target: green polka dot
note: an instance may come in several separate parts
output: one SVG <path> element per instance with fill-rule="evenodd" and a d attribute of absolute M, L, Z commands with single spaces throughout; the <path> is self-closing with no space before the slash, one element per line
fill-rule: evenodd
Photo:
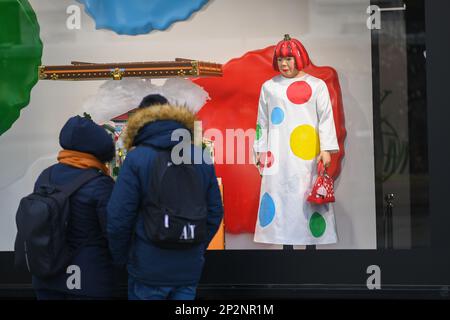
<path fill-rule="evenodd" d="M 313 235 L 313 236 L 317 238 L 322 236 L 324 233 L 326 229 L 326 222 L 322 215 L 317 212 L 315 212 L 311 217 L 309 223 L 310 230 Z"/>
<path fill-rule="evenodd" d="M 262 134 L 262 130 L 260 125 L 258 124 L 257 123 L 256 130 L 256 139 L 259 140 L 261 138 Z"/>

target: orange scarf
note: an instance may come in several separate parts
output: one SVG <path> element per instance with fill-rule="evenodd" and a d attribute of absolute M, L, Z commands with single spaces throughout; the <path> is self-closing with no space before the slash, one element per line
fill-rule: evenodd
<path fill-rule="evenodd" d="M 68 165 L 78 168 L 84 168 L 82 169 L 91 168 L 96 168 L 102 171 L 104 174 L 109 175 L 109 171 L 105 164 L 103 163 L 94 156 L 90 154 L 71 150 L 63 150 L 59 152 L 59 153 L 57 158 L 59 162 Z"/>

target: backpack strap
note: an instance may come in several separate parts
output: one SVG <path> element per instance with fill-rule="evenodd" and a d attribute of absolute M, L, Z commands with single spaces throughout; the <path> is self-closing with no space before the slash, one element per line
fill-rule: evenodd
<path fill-rule="evenodd" d="M 150 148 L 156 151 L 156 155 L 154 159 L 150 173 L 152 176 L 152 171 L 157 170 L 158 174 L 158 185 L 161 185 L 162 181 L 162 180 L 167 169 L 167 167 L 166 166 L 157 168 L 158 167 L 154 166 L 159 164 L 154 161 L 164 154 L 171 153 L 172 148 L 162 148 L 154 146 L 150 144 L 143 143 L 138 146 L 142 146 Z M 155 192 L 155 193 L 159 203 L 161 195 L 158 193 L 160 192 Z M 149 184 L 153 183 L 149 180 Z M 170 155 L 169 158 L 170 160 Z"/>
<path fill-rule="evenodd" d="M 82 186 L 91 180 L 101 175 L 102 175 L 101 171 L 96 169 L 91 168 L 93 169 L 88 169 L 80 175 L 72 182 L 71 183 L 60 186 L 60 190 L 66 194 L 68 196 L 72 195 L 75 192 Z"/>
<path fill-rule="evenodd" d="M 154 146 L 150 144 L 146 144 L 144 143 L 145 144 L 140 144 L 140 146 L 148 147 L 156 151 L 157 155 L 156 154 L 155 160 L 162 154 L 166 154 L 171 153 L 172 149 L 173 148 L 162 148 Z M 162 180 L 163 177 L 167 168 L 168 167 L 163 167 L 165 168 L 154 168 L 156 169 L 160 169 L 159 172 L 159 184 L 161 184 Z M 170 156 L 169 159 L 170 161 Z"/>

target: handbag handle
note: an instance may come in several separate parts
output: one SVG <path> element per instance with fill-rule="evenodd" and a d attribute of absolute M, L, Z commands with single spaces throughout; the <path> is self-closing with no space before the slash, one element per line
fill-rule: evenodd
<path fill-rule="evenodd" d="M 320 176 L 327 175 L 327 171 L 322 161 L 320 160 L 317 165 L 317 171 Z"/>

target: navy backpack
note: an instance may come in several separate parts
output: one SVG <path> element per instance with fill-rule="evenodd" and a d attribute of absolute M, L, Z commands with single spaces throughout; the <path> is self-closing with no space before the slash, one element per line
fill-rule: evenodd
<path fill-rule="evenodd" d="M 70 196 L 86 183 L 101 174 L 97 169 L 88 169 L 75 179 L 68 184 L 61 186 L 56 186 L 50 182 L 51 167 L 43 171 L 42 175 L 43 183 L 32 193 L 22 199 L 19 205 L 16 215 L 17 234 L 15 242 L 15 262 L 16 266 L 26 266 L 31 273 L 36 276 L 42 278 L 50 277 L 58 274 L 64 270 L 69 264 L 77 248 L 71 248 L 66 240 L 67 228 L 70 215 Z"/>
<path fill-rule="evenodd" d="M 201 176 L 193 164 L 174 164 L 171 160 L 171 151 L 153 148 L 158 152 L 153 162 L 150 174 L 148 193 L 141 208 L 147 237 L 156 245 L 165 249 L 186 249 L 205 242 L 207 238 L 207 210 L 206 195 L 202 186 Z"/>

